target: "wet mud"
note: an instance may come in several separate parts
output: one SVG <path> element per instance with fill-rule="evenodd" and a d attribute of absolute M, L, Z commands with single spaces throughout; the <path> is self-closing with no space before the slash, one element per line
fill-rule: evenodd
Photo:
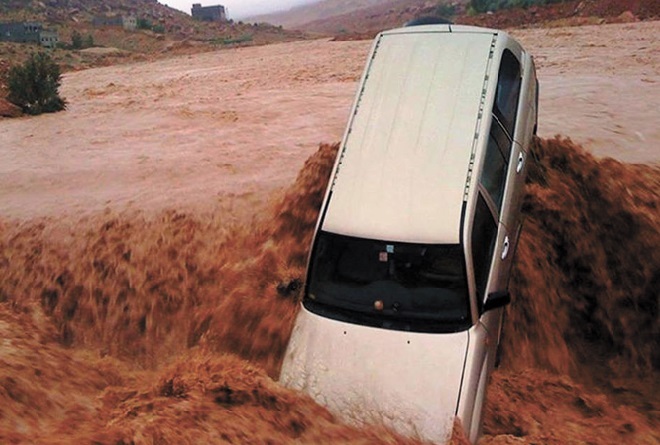
<path fill-rule="evenodd" d="M 244 226 L 222 217 L 172 211 L 156 215 L 136 213 L 103 213 L 72 223 L 48 219 L 0 222 L 0 443 L 418 443 L 398 436 L 384 426 L 346 426 L 307 397 L 283 388 L 275 382 L 299 302 L 307 252 L 338 145 L 322 145 L 302 168 L 296 180 L 269 209 Z M 489 392 L 483 444 L 521 443 L 659 443 L 657 374 L 660 367 L 658 301 L 660 278 L 660 168 L 595 158 L 567 139 L 537 140 L 525 205 L 526 218 L 510 287 L 514 303 L 507 309 L 502 365 L 494 374 Z M 457 425 L 454 443 L 464 443 Z"/>

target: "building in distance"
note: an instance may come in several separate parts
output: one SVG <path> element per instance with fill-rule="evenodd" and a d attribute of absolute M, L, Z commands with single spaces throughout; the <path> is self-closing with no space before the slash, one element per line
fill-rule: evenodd
<path fill-rule="evenodd" d="M 0 24 L 0 41 L 6 41 L 22 43 L 35 43 L 48 48 L 54 48 L 59 40 L 57 31 L 44 29 L 42 23 L 38 22 L 6 22 Z"/>
<path fill-rule="evenodd" d="M 204 21 L 226 21 L 226 9 L 223 5 L 207 6 L 202 6 L 198 3 L 192 4 L 192 17 L 197 20 Z"/>
<path fill-rule="evenodd" d="M 134 16 L 95 16 L 92 20 L 92 24 L 97 27 L 106 26 L 113 26 L 122 27 L 126 30 L 131 31 L 135 31 L 137 28 L 137 18 Z"/>

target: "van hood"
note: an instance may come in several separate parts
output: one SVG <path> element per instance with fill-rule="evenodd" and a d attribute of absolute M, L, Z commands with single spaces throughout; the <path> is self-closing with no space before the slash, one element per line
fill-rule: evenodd
<path fill-rule="evenodd" d="M 404 332 L 351 324 L 322 317 L 310 312 L 303 307 L 297 318 L 281 371 L 280 382 L 285 386 L 308 393 L 317 403 L 325 406 L 345 421 L 357 424 L 369 423 L 386 425 L 405 435 L 441 443 L 449 442 L 456 413 L 468 344 L 468 331 L 438 334 Z"/>

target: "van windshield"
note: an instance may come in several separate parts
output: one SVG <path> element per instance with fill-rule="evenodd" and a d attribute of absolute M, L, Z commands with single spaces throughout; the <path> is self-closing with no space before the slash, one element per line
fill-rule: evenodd
<path fill-rule="evenodd" d="M 340 235 L 321 231 L 317 237 L 313 251 L 304 303 L 306 308 L 320 315 L 355 323 L 391 329 L 421 332 L 453 332 L 469 328 L 470 324 L 467 283 L 463 250 L 460 245 L 417 244 L 366 239 Z"/>

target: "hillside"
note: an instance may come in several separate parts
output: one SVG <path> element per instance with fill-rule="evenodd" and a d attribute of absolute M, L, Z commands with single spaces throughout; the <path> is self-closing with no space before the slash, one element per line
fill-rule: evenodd
<path fill-rule="evenodd" d="M 17 21 L 38 21 L 44 23 L 44 27 L 58 31 L 60 46 L 50 52 L 64 72 L 125 62 L 155 59 L 180 54 L 189 54 L 229 47 L 297 40 L 304 37 L 302 33 L 266 24 L 254 25 L 231 21 L 219 23 L 198 22 L 185 13 L 161 4 L 154 0 L 108 0 L 101 2 L 94 0 L 7 0 L 0 3 L 0 22 Z M 0 99 L 6 95 L 4 78 L 10 67 L 23 61 L 38 48 L 34 45 L 0 41 Z M 92 21 L 95 16 L 111 17 L 129 15 L 137 17 L 141 26 L 139 30 L 129 31 L 120 27 L 104 26 L 93 26 Z M 93 48 L 75 50 L 69 49 L 75 31 L 94 42 Z M 0 106 L 0 116 L 6 112 Z"/>
<path fill-rule="evenodd" d="M 249 18 L 249 21 L 260 23 L 265 22 L 277 25 L 281 25 L 286 28 L 296 28 L 307 23 L 322 20 L 379 5 L 401 3 L 397 0 L 322 0 L 317 2 L 292 8 L 287 11 L 261 15 Z"/>
<path fill-rule="evenodd" d="M 71 35 L 74 30 L 93 37 L 96 46 L 116 48 L 123 51 L 122 57 L 133 55 L 154 56 L 170 52 L 196 52 L 215 48 L 222 45 L 247 44 L 260 44 L 292 40 L 301 38 L 301 33 L 284 31 L 280 28 L 265 24 L 254 25 L 231 21 L 219 23 L 197 22 L 187 14 L 159 3 L 155 0 L 109 0 L 101 2 L 94 0 L 63 0 L 31 1 L 7 0 L 0 3 L 0 21 L 41 21 L 45 27 L 58 31 L 60 41 L 64 44 L 71 42 Z M 127 31 L 119 27 L 94 27 L 91 20 L 97 16 L 124 16 L 130 15 L 137 17 L 142 26 L 138 31 Z M 85 68 L 92 57 L 88 54 L 83 60 L 75 55 L 68 55 L 63 58 L 56 54 L 56 58 L 60 57 L 65 69 Z M 0 57 L 6 60 L 16 59 L 15 53 L 21 53 L 24 46 L 0 43 Z"/>
<path fill-rule="evenodd" d="M 185 16 L 185 14 L 161 4 L 154 0 L 113 0 L 101 2 L 93 0 L 47 0 L 43 1 L 33 0 L 5 0 L 0 6 L 0 14 L 14 14 L 18 17 L 46 19 L 52 22 L 57 22 L 90 20 L 93 15 L 118 13 L 125 14 L 135 14 L 141 17 L 154 19 L 165 18 L 171 18 L 175 15 Z"/>
<path fill-rule="evenodd" d="M 312 32 L 337 35 L 354 33 L 371 35 L 381 30 L 402 26 L 407 22 L 417 17 L 436 14 L 439 7 L 439 1 L 417 0 L 390 0 L 392 1 L 381 2 L 360 10 L 350 11 L 301 24 L 296 28 Z M 452 3 L 454 9 L 459 12 L 465 12 L 467 0 L 459 0 Z"/>
<path fill-rule="evenodd" d="M 400 26 L 411 19 L 424 15 L 446 15 L 453 10 L 454 14 L 450 18 L 459 23 L 498 28 L 572 25 L 630 22 L 640 20 L 649 20 L 660 17 L 660 3 L 656 0 L 575 0 L 563 1 L 543 6 L 507 9 L 483 14 L 468 14 L 468 0 L 449 1 L 445 2 L 436 0 L 368 0 L 357 2 L 349 2 L 345 0 L 325 0 L 321 2 L 293 9 L 287 12 L 259 17 L 260 20 L 310 32 L 334 35 L 340 38 L 367 38 L 382 30 Z"/>
<path fill-rule="evenodd" d="M 65 0 L 29 1 L 10 0 L 0 3 L 0 20 L 38 20 L 55 29 L 84 28 L 91 26 L 93 17 L 100 16 L 132 15 L 151 25 L 159 25 L 165 36 L 159 40 L 168 39 L 175 40 L 192 39 L 205 41 L 220 38 L 229 38 L 248 33 L 257 41 L 270 40 L 272 34 L 281 34 L 278 29 L 267 25 L 253 26 L 248 24 L 228 22 L 218 23 L 200 22 L 193 20 L 191 16 L 180 11 L 159 3 L 155 0 L 109 0 L 101 2 L 94 0 Z"/>
<path fill-rule="evenodd" d="M 159 3 L 155 0 L 113 0 L 101 2 L 93 0 L 70 0 L 26 1 L 10 0 L 2 3 L 0 7 L 0 17 L 4 20 L 37 20 L 57 29 L 64 29 L 90 26 L 94 17 L 99 16 L 133 15 L 150 23 L 163 26 L 167 34 L 174 34 L 178 37 L 189 37 L 197 34 L 202 35 L 208 28 L 193 21 L 189 15 Z"/>
<path fill-rule="evenodd" d="M 542 7 L 516 8 L 497 11 L 491 14 L 482 14 L 471 17 L 467 16 L 460 17 L 457 22 L 495 28 L 528 27 L 534 27 L 543 26 L 548 27 L 585 25 L 592 24 L 621 23 L 635 22 L 642 20 L 654 20 L 660 18 L 660 1 L 656 0 L 572 0 L 547 5 Z"/>

